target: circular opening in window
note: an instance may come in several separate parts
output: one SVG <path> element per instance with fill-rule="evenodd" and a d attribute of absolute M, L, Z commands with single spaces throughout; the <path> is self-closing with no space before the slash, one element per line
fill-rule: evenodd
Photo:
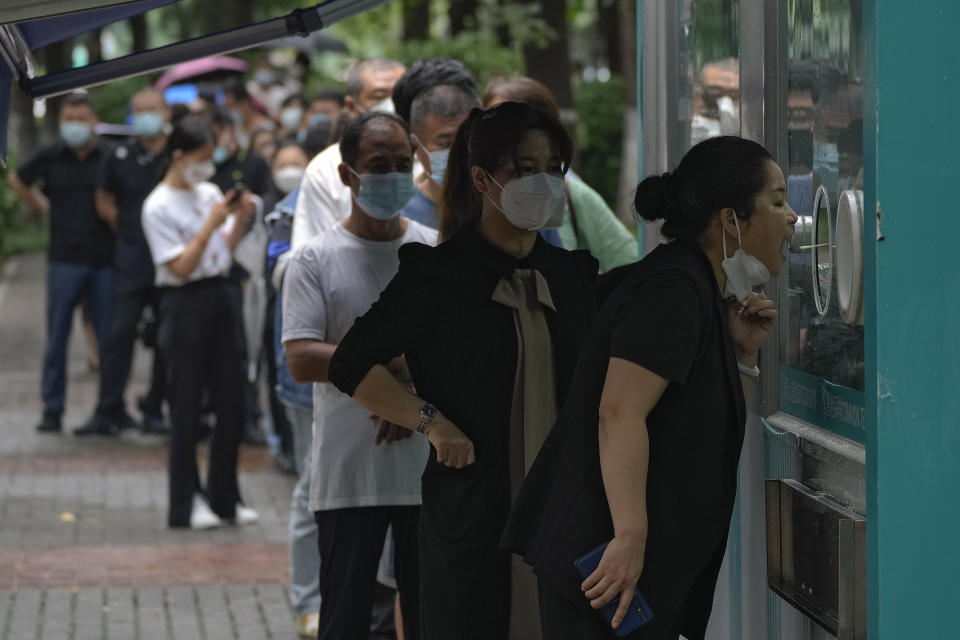
<path fill-rule="evenodd" d="M 862 324 L 862 302 L 863 266 L 862 253 L 863 229 L 862 192 L 849 190 L 841 193 L 837 212 L 836 255 L 837 288 L 839 309 L 842 321 L 849 325 Z"/>
<path fill-rule="evenodd" d="M 813 244 L 812 277 L 813 296 L 818 313 L 822 316 L 826 315 L 830 307 L 834 266 L 835 231 L 836 227 L 830 207 L 829 197 L 826 189 L 821 184 L 816 193 L 813 205 L 813 218 L 812 223 L 814 240 Z"/>

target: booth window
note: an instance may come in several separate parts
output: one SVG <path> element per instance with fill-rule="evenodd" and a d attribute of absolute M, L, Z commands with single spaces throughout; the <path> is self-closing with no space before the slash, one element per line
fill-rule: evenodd
<path fill-rule="evenodd" d="M 740 134 L 740 77 L 738 24 L 739 0 L 710 0 L 695 2 L 691 0 L 678 0 L 677 5 L 679 31 L 677 35 L 678 71 L 675 134 L 671 136 L 669 165 L 676 166 L 691 147 L 710 137 Z"/>
<path fill-rule="evenodd" d="M 864 396 L 863 265 L 863 172 L 862 0 L 791 0 L 787 5 L 788 88 L 786 98 L 788 129 L 787 177 L 788 201 L 799 217 L 788 253 L 788 263 L 779 288 L 781 316 L 780 338 L 779 409 L 853 440 L 864 443 Z"/>

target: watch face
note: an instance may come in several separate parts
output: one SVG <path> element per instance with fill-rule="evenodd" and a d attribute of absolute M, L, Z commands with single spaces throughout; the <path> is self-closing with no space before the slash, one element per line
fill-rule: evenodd
<path fill-rule="evenodd" d="M 425 404 L 421 411 L 426 417 L 431 418 L 435 417 L 437 414 L 437 408 L 430 404 Z"/>

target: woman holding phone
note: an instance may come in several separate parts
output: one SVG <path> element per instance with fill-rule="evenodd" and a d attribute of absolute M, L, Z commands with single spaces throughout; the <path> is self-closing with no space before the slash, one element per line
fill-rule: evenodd
<path fill-rule="evenodd" d="M 797 217 L 786 202 L 786 187 L 782 172 L 762 146 L 739 137 L 718 137 L 693 146 L 674 172 L 648 178 L 639 185 L 635 197 L 636 214 L 647 220 L 664 220 L 662 233 L 673 241 L 658 247 L 634 267 L 603 305 L 587 338 L 566 405 L 519 493 L 502 541 L 534 567 L 541 587 L 541 616 L 544 640 L 586 640 L 608 638 L 624 622 L 636 588 L 649 603 L 654 618 L 626 637 L 647 640 L 703 640 L 734 504 L 738 461 L 743 439 L 747 401 L 758 375 L 758 352 L 774 327 L 777 313 L 772 302 L 752 290 L 779 273 L 785 258 L 783 251 Z M 574 563 L 603 543 L 608 543 L 594 571 L 581 578 Z M 599 610 L 619 598 L 609 621 Z"/>
<path fill-rule="evenodd" d="M 215 171 L 212 160 L 215 144 L 209 121 L 201 115 L 186 115 L 176 123 L 167 143 L 167 167 L 163 177 L 144 202 L 141 222 L 156 268 L 155 284 L 161 291 L 158 347 L 164 351 L 171 424 L 169 451 L 169 526 L 205 529 L 227 522 L 245 523 L 255 521 L 258 513 L 242 504 L 237 481 L 237 457 L 243 426 L 243 377 L 235 321 L 231 316 L 230 289 L 226 278 L 232 263 L 234 250 L 243 235 L 245 224 L 256 210 L 256 199 L 247 192 L 232 190 L 225 196 L 209 181 Z M 206 488 L 202 488 L 196 461 L 196 449 L 201 403 L 205 389 L 210 393 L 217 421 L 210 444 L 210 458 Z"/>

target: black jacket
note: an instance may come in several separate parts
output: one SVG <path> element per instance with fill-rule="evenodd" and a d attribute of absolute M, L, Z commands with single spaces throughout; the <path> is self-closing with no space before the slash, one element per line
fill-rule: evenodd
<path fill-rule="evenodd" d="M 509 611 L 509 554 L 497 548 L 510 505 L 509 432 L 517 353 L 516 334 L 512 310 L 490 299 L 501 277 L 511 275 L 518 266 L 535 267 L 546 279 L 557 311 L 546 311 L 556 355 L 558 400 L 564 400 L 582 344 L 594 315 L 597 262 L 586 251 L 570 252 L 551 246 L 539 237 L 530 255 L 521 261 L 489 245 L 471 225 L 437 248 L 414 244 L 401 247 L 399 272 L 372 307 L 343 338 L 329 366 L 330 381 L 350 396 L 371 368 L 404 353 L 419 396 L 435 405 L 474 442 L 477 463 L 456 471 L 437 463 L 433 448 L 423 475 L 421 570 L 423 601 L 432 603 L 424 611 L 424 638 L 504 638 Z M 463 633 L 448 635 L 455 628 Z"/>
<path fill-rule="evenodd" d="M 587 340 L 565 406 L 517 496 L 501 544 L 522 555 L 534 568 L 541 582 L 583 607 L 584 615 L 594 615 L 580 589 L 581 580 L 573 561 L 614 536 L 601 474 L 598 447 L 598 410 L 610 356 L 630 359 L 671 381 L 647 420 L 650 448 L 647 489 L 649 534 L 639 587 L 651 606 L 655 619 L 630 638 L 665 638 L 678 623 L 689 640 L 702 638 L 712 603 L 713 591 L 723 554 L 736 491 L 736 477 L 746 412 L 726 311 L 710 263 L 694 242 L 677 242 L 661 246 L 636 265 L 602 307 Z"/>

